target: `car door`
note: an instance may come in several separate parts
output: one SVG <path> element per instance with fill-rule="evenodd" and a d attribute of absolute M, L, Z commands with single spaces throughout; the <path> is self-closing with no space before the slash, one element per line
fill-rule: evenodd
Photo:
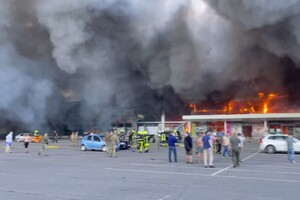
<path fill-rule="evenodd" d="M 93 149 L 93 139 L 91 135 L 89 135 L 88 137 L 87 135 L 86 144 L 87 149 Z"/>
<path fill-rule="evenodd" d="M 286 139 L 289 137 L 285 136 L 276 136 L 277 145 L 276 149 L 278 150 L 276 151 L 287 151 L 287 148 Z"/>
<path fill-rule="evenodd" d="M 295 142 L 294 145 L 294 149 L 296 152 L 300 152 L 300 141 L 298 139 L 294 138 L 293 138 Z"/>
<path fill-rule="evenodd" d="M 103 145 L 103 143 L 102 139 L 98 136 L 94 135 L 93 138 L 93 142 L 94 140 L 93 146 L 94 148 L 93 149 L 97 150 L 101 150 Z"/>

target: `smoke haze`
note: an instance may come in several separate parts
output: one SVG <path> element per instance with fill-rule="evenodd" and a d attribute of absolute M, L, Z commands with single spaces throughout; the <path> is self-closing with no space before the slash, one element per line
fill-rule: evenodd
<path fill-rule="evenodd" d="M 291 100 L 296 106 L 299 95 L 298 88 L 300 37 L 300 0 L 163 0 L 158 1 L 138 0 L 23 0 L 0 0 L 0 108 L 1 112 L 0 123 L 16 123 L 20 127 L 30 130 L 37 128 L 49 128 L 49 121 L 53 124 L 65 123 L 66 108 L 65 99 L 81 102 L 80 115 L 83 123 L 106 127 L 113 121 L 123 115 L 129 110 L 143 114 L 149 119 L 158 120 L 163 108 L 169 116 L 183 114 L 188 103 L 210 98 L 215 99 L 250 97 L 260 91 L 285 93 L 294 96 Z"/>

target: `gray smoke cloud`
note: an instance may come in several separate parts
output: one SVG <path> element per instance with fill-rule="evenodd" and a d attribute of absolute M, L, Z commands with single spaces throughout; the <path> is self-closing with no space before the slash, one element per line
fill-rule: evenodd
<path fill-rule="evenodd" d="M 3 114 L 0 121 L 5 124 L 8 120 L 28 129 L 47 128 L 66 122 L 65 115 L 69 112 L 63 97 L 81 102 L 79 113 L 81 122 L 89 126 L 108 126 L 112 121 L 133 112 L 145 114 L 148 119 L 158 119 L 163 108 L 170 115 L 181 115 L 188 103 L 209 98 L 236 98 L 252 96 L 260 91 L 283 92 L 298 84 L 289 84 L 288 68 L 297 68 L 299 61 L 300 26 L 299 21 L 300 2 L 296 0 L 164 0 L 157 1 L 137 0 L 53 0 L 49 1 L 41 0 L 11 1 L 1 0 L 0 15 L 0 109 Z"/>

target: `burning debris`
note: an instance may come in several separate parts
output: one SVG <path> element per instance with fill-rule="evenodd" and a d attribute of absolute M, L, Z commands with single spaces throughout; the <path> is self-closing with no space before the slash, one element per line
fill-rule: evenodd
<path fill-rule="evenodd" d="M 29 0 L 25 1 L 11 0 L 1 0 L 0 13 L 0 107 L 1 113 L 0 124 L 4 125 L 9 122 L 28 129 L 45 128 L 65 123 L 65 117 L 71 112 L 66 109 L 64 94 L 71 101 L 80 101 L 79 116 L 84 122 L 92 122 L 96 126 L 107 126 L 118 117 L 123 115 L 122 110 L 132 109 L 137 113 L 143 113 L 148 120 L 158 119 L 163 109 L 167 116 L 184 114 L 190 102 L 198 102 L 201 98 L 215 103 L 225 101 L 212 108 L 222 113 L 235 113 L 276 112 L 272 102 L 281 100 L 291 107 L 284 110 L 298 110 L 300 95 L 298 78 L 300 74 L 299 61 L 299 30 L 300 2 L 292 0 L 275 0 L 263 1 L 243 0 L 162 0 L 158 1 L 138 0 L 109 1 L 87 0 L 53 0 L 49 1 Z M 210 106 L 190 105 L 195 111 L 210 112 Z M 273 90 L 280 94 L 286 94 L 285 98 L 269 96 Z M 264 95 L 253 99 L 262 90 Z"/>

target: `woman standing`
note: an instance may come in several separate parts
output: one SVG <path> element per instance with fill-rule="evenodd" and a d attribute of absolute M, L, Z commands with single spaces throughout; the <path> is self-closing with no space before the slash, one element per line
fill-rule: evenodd
<path fill-rule="evenodd" d="M 24 139 L 24 141 L 25 153 L 29 153 L 28 148 L 29 144 L 31 141 L 31 136 L 27 133 L 26 132 Z"/>
<path fill-rule="evenodd" d="M 11 149 L 13 137 L 13 133 L 11 130 L 10 132 L 6 137 L 6 146 L 5 153 L 11 153 Z"/>

